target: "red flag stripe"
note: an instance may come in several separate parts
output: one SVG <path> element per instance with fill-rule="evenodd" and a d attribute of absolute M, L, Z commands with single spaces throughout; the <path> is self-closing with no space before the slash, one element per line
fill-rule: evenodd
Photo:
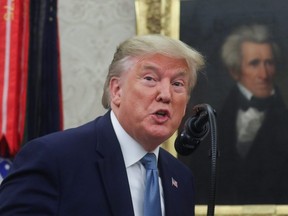
<path fill-rule="evenodd" d="M 7 145 L 11 156 L 16 154 L 20 147 L 20 139 L 22 139 L 24 131 L 25 110 L 26 104 L 26 93 L 27 73 L 28 51 L 28 39 L 29 33 L 28 24 L 29 20 L 27 17 L 28 15 L 29 1 L 13 0 L 7 0 L 5 5 L 1 5 L 4 9 L 4 14 L 3 19 L 0 24 L 2 30 L 4 27 L 5 37 L 1 39 L 3 44 L 0 48 L 4 50 L 4 56 L 0 57 L 4 59 L 3 66 L 3 74 L 1 77 L 1 109 L 1 130 L 0 143 L 2 151 L 5 149 L 2 145 Z"/>
<path fill-rule="evenodd" d="M 13 0 L 7 0 L 6 10 L 7 8 L 7 10 L 4 16 L 5 21 L 5 34 L 4 63 L 3 87 L 2 98 L 2 126 L 1 131 L 2 129 L 2 134 L 6 134 L 7 126 L 7 116 L 8 96 L 9 79 L 10 61 L 10 56 L 11 36 L 11 28 L 12 22 L 10 21 L 14 18 L 13 10 L 13 4 L 12 6 Z"/>
<path fill-rule="evenodd" d="M 24 13 L 23 16 L 23 40 L 21 49 L 21 68 L 22 74 L 21 72 L 20 87 L 21 85 L 20 92 L 20 102 L 19 107 L 20 105 L 19 120 L 19 129 L 18 127 L 20 141 L 22 141 L 24 134 L 26 111 L 26 98 L 27 92 L 28 72 L 28 65 L 29 45 L 29 31 L 30 27 L 29 22 L 29 12 L 30 0 L 26 0 L 24 3 L 23 8 Z"/>

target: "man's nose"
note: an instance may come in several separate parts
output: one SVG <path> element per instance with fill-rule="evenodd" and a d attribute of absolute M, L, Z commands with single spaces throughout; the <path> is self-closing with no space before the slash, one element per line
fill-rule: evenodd
<path fill-rule="evenodd" d="M 170 82 L 162 82 L 158 87 L 157 91 L 157 95 L 156 99 L 158 102 L 169 103 L 171 102 L 172 95 L 171 90 L 171 86 Z"/>
<path fill-rule="evenodd" d="M 266 79 L 269 75 L 269 70 L 270 70 L 268 65 L 264 64 L 261 64 L 261 65 L 258 72 L 258 76 L 263 79 Z"/>

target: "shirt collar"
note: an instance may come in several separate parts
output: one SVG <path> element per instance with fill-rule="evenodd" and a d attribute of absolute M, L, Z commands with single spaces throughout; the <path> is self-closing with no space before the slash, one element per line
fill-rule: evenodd
<path fill-rule="evenodd" d="M 111 110 L 110 114 L 113 127 L 121 147 L 122 153 L 123 155 L 126 168 L 138 162 L 147 152 L 143 147 L 126 132 L 121 125 L 115 115 L 113 111 Z M 153 152 L 156 156 L 158 162 L 159 147 L 159 145 Z"/>

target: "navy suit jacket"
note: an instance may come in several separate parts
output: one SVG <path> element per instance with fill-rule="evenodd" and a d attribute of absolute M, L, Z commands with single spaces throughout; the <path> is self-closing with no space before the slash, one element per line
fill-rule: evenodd
<path fill-rule="evenodd" d="M 91 215 L 108 216 L 112 215 L 119 216 L 134 216 L 132 202 L 125 165 L 120 146 L 110 120 L 110 112 L 107 112 L 104 116 L 77 128 L 55 133 L 33 140 L 25 145 L 15 158 L 11 173 L 3 181 L 0 188 L 0 216 L 6 216 L 11 215 L 15 216 L 20 215 L 48 215 L 87 216 Z M 194 216 L 194 186 L 192 174 L 189 169 L 165 150 L 160 147 L 158 165 L 163 187 L 166 216 Z M 172 179 L 176 181 L 178 185 L 172 184 Z"/>

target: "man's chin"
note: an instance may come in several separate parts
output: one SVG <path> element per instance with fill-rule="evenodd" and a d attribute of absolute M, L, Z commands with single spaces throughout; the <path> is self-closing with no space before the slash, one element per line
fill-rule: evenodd
<path fill-rule="evenodd" d="M 162 143 L 169 139 L 173 134 L 174 133 L 170 134 L 172 133 L 156 133 L 158 134 L 154 134 L 150 137 L 152 137 L 152 139 L 156 140 L 160 143 Z"/>

